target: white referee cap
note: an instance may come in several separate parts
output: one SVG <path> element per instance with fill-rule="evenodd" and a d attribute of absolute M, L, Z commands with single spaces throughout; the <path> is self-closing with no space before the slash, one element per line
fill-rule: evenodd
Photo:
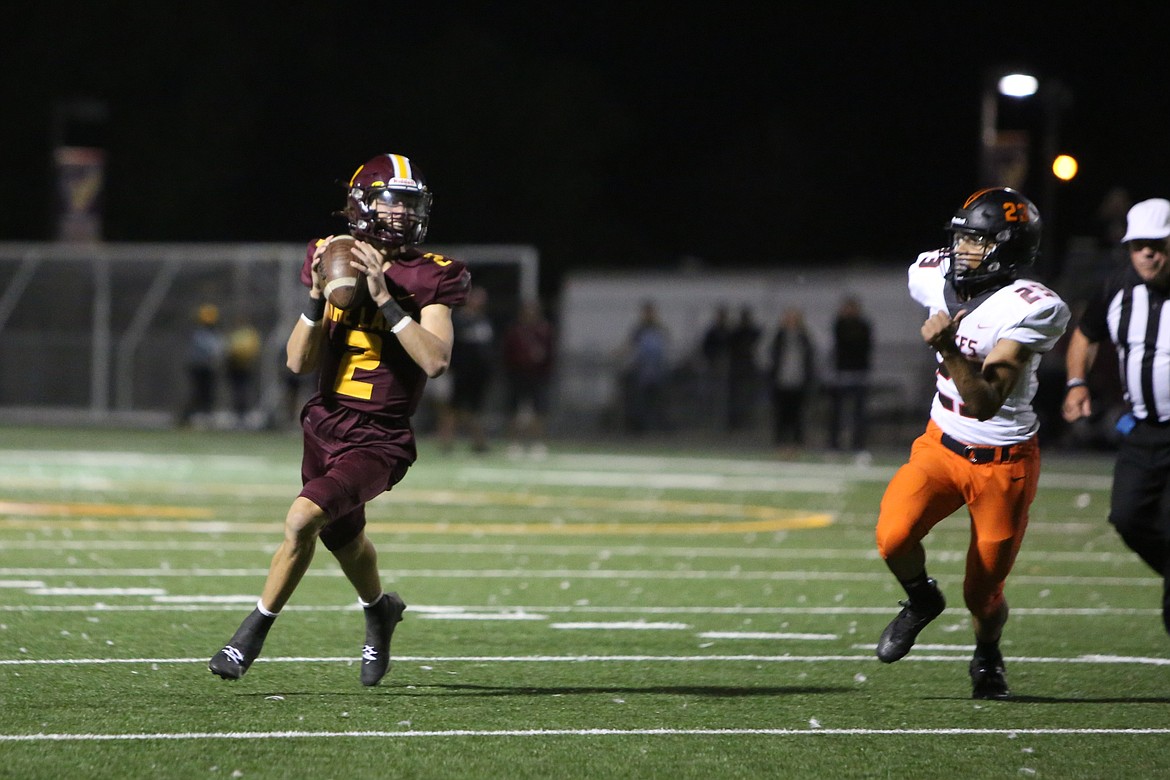
<path fill-rule="evenodd" d="M 1122 239 L 1122 243 L 1139 239 L 1161 239 L 1170 236 L 1170 200 L 1155 198 L 1139 202 L 1131 207 L 1127 215 L 1127 231 Z"/>

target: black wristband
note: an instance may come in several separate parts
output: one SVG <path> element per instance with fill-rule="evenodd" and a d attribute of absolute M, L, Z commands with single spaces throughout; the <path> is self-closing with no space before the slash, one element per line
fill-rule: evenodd
<path fill-rule="evenodd" d="M 389 326 L 392 333 L 397 333 L 402 330 L 411 319 L 410 315 L 396 302 L 392 296 L 388 300 L 379 307 L 379 309 Z"/>
<path fill-rule="evenodd" d="M 307 300 L 303 309 L 303 316 L 308 320 L 315 323 L 321 320 L 323 316 L 326 303 L 324 296 L 318 298 L 314 298 L 310 295 Z"/>

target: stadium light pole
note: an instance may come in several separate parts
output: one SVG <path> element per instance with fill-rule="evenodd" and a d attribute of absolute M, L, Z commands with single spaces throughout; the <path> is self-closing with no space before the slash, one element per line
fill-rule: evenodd
<path fill-rule="evenodd" d="M 1043 165 L 1041 172 L 1044 181 L 1042 190 L 1044 219 L 1042 240 L 1047 248 L 1041 255 L 1042 271 L 1054 277 L 1061 273 L 1063 262 L 1057 255 L 1053 241 L 1055 222 L 1058 178 L 1052 166 L 1060 150 L 1060 130 L 1063 113 L 1072 105 L 1073 97 L 1070 89 L 1060 79 L 1046 79 L 1038 92 L 1044 115 Z"/>
<path fill-rule="evenodd" d="M 1055 223 L 1057 191 L 1057 178 L 1051 167 L 1059 151 L 1059 143 L 1062 115 L 1072 104 L 1072 93 L 1062 81 L 1052 78 L 1039 79 L 1030 73 L 1000 69 L 986 72 L 982 93 L 980 161 L 979 175 L 981 186 L 994 186 L 1017 183 L 1004 181 L 1008 167 L 1004 162 L 1011 150 L 1004 147 L 998 127 L 999 98 L 1003 97 L 1019 100 L 1037 98 L 1043 115 L 1043 134 L 1039 153 L 1042 160 L 1038 173 L 1042 178 L 1038 202 L 1044 217 L 1043 242 L 1046 247 L 1042 261 L 1042 272 L 1059 272 L 1053 240 Z M 1028 170 L 1036 170 L 1037 155 L 1030 151 L 1026 157 Z M 1031 176 L 1023 175 L 1021 179 L 1031 180 Z"/>
<path fill-rule="evenodd" d="M 1000 184 L 999 165 L 997 160 L 1000 138 L 998 127 L 998 101 L 1001 96 L 1017 99 L 1024 99 L 1035 95 L 1039 88 L 1038 79 L 1033 75 L 1018 71 L 990 70 L 985 72 L 981 100 L 981 114 L 979 176 L 981 185 L 988 186 Z"/>

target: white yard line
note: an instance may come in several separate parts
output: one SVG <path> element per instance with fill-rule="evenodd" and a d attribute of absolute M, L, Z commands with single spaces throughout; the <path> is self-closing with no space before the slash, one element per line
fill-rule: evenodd
<path fill-rule="evenodd" d="M 36 587 L 26 590 L 28 595 L 38 596 L 162 596 L 166 594 L 165 589 L 155 588 L 124 588 L 114 587 L 104 588 L 82 587 Z"/>
<path fill-rule="evenodd" d="M 614 580 L 633 579 L 703 581 L 785 581 L 889 582 L 889 574 L 883 571 L 855 572 L 816 570 L 741 570 L 735 566 L 723 570 L 596 569 L 398 569 L 393 572 L 394 580 L 423 579 L 511 579 Z M 257 568 L 180 568 L 158 567 L 110 568 L 78 567 L 0 567 L 0 577 L 117 577 L 250 578 L 264 578 L 268 570 Z M 1152 576 L 1116 577 L 1015 574 L 1012 579 L 1013 584 L 1054 585 L 1074 585 L 1088 587 L 1163 587 L 1163 580 Z M 342 577 L 340 569 L 309 569 L 305 576 L 318 577 Z"/>
<path fill-rule="evenodd" d="M 728 631 L 708 631 L 697 634 L 700 638 L 715 639 L 727 639 L 802 640 L 818 641 L 823 640 L 836 640 L 841 638 L 835 634 L 799 633 Z M 852 648 L 857 649 L 856 645 Z"/>
<path fill-rule="evenodd" d="M 585 556 L 603 560 L 616 557 L 647 557 L 700 559 L 709 558 L 740 560 L 824 560 L 879 561 L 877 549 L 837 548 L 682 546 L 583 544 L 473 543 L 394 543 L 391 547 L 391 554 L 511 555 Z M 155 551 L 173 551 L 182 552 L 203 551 L 226 552 L 231 551 L 271 553 L 277 547 L 277 542 L 267 541 L 246 542 L 187 540 L 96 540 L 0 540 L 0 551 L 12 550 Z M 1145 566 L 1131 551 L 1047 551 L 1024 549 L 1020 560 L 1077 563 L 1132 563 L 1138 568 Z M 966 549 L 931 549 L 930 556 L 935 561 L 964 561 Z"/>
<path fill-rule="evenodd" d="M 882 615 L 887 616 L 896 614 L 896 606 L 811 607 L 631 606 L 579 606 L 559 605 L 537 606 L 418 606 L 411 604 L 408 613 L 433 614 L 471 613 L 506 614 L 520 613 L 539 614 L 550 613 L 680 615 L 696 614 L 765 616 L 770 615 Z M 237 611 L 240 605 L 253 605 L 257 597 L 255 593 L 224 596 L 154 596 L 151 604 L 111 604 L 100 602 L 84 604 L 14 604 L 0 605 L 0 612 L 18 613 L 141 612 L 206 612 Z M 1013 615 L 1094 617 L 1105 616 L 1140 616 L 1161 615 L 1161 608 L 1044 608 L 1012 607 Z M 356 604 L 330 605 L 291 605 L 285 608 L 292 612 L 329 612 L 360 609 Z M 966 614 L 959 608 L 951 608 L 955 615 Z"/>
<path fill-rule="evenodd" d="M 678 664 L 719 662 L 768 663 L 879 663 L 872 653 L 846 655 L 794 655 L 722 654 L 673 656 L 667 655 L 540 655 L 518 656 L 394 656 L 395 663 L 474 663 L 478 664 L 549 663 L 655 663 Z M 147 664 L 207 664 L 207 658 L 158 658 L 122 658 L 0 659 L 0 666 L 85 666 Z M 1164 666 L 1170 666 L 1170 658 L 1114 655 L 1108 654 L 1088 654 L 1074 657 L 1045 657 L 1005 656 L 1005 661 L 1011 663 Z M 262 657 L 255 663 L 336 663 L 353 664 L 361 660 L 350 657 Z M 908 655 L 902 662 L 929 663 L 969 663 L 969 657 L 956 655 Z"/>
<path fill-rule="evenodd" d="M 562 622 L 549 624 L 552 629 L 577 630 L 685 630 L 691 628 L 687 623 L 669 622 L 625 621 L 616 621 L 612 622 Z"/>
<path fill-rule="evenodd" d="M 424 619 L 435 620 L 498 621 L 543 621 L 548 619 L 547 615 L 531 613 L 517 612 L 478 613 L 464 612 L 449 612 L 422 613 L 418 616 Z"/>
<path fill-rule="evenodd" d="M 0 742 L 73 742 L 227 740 L 306 739 L 345 739 L 364 738 L 387 739 L 471 737 L 479 738 L 552 737 L 703 736 L 763 736 L 767 737 L 836 736 L 1004 736 L 1011 738 L 1022 736 L 1069 736 L 1092 735 L 1119 736 L 1158 736 L 1170 734 L 1170 728 L 1019 728 L 849 729 L 815 727 L 807 729 L 740 728 L 734 729 L 612 729 L 606 728 L 560 729 L 350 731 L 265 731 L 243 732 L 165 732 L 116 734 L 108 733 L 68 733 L 0 734 Z"/>

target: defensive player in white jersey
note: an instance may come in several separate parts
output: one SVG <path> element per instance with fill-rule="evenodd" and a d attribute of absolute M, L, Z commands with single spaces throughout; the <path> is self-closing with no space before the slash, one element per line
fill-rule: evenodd
<path fill-rule="evenodd" d="M 936 524 L 967 505 L 971 530 L 963 589 L 964 603 L 972 616 L 976 647 L 969 669 L 975 699 L 1006 699 L 1009 695 L 999 641 L 1009 613 L 1003 590 L 1023 537 L 1040 472 L 1037 417 L 1030 403 L 1037 388 L 1037 369 L 1042 354 L 1052 348 L 1064 332 L 1071 314 L 1065 302 L 1046 286 L 1017 275 L 1038 256 L 1042 228 L 1035 204 L 1011 188 L 993 188 L 974 192 L 955 213 L 948 228 L 952 239 L 950 247 L 921 254 L 909 270 L 909 291 L 930 313 L 921 329 L 922 339 L 937 352 L 937 389 L 925 432 L 914 441 L 908 462 L 896 472 L 883 497 L 876 529 L 877 549 L 908 595 L 901 611 L 880 636 L 877 647 L 878 659 L 889 664 L 907 655 L 920 631 L 946 608 L 936 581 L 927 576 L 923 539 Z"/>

